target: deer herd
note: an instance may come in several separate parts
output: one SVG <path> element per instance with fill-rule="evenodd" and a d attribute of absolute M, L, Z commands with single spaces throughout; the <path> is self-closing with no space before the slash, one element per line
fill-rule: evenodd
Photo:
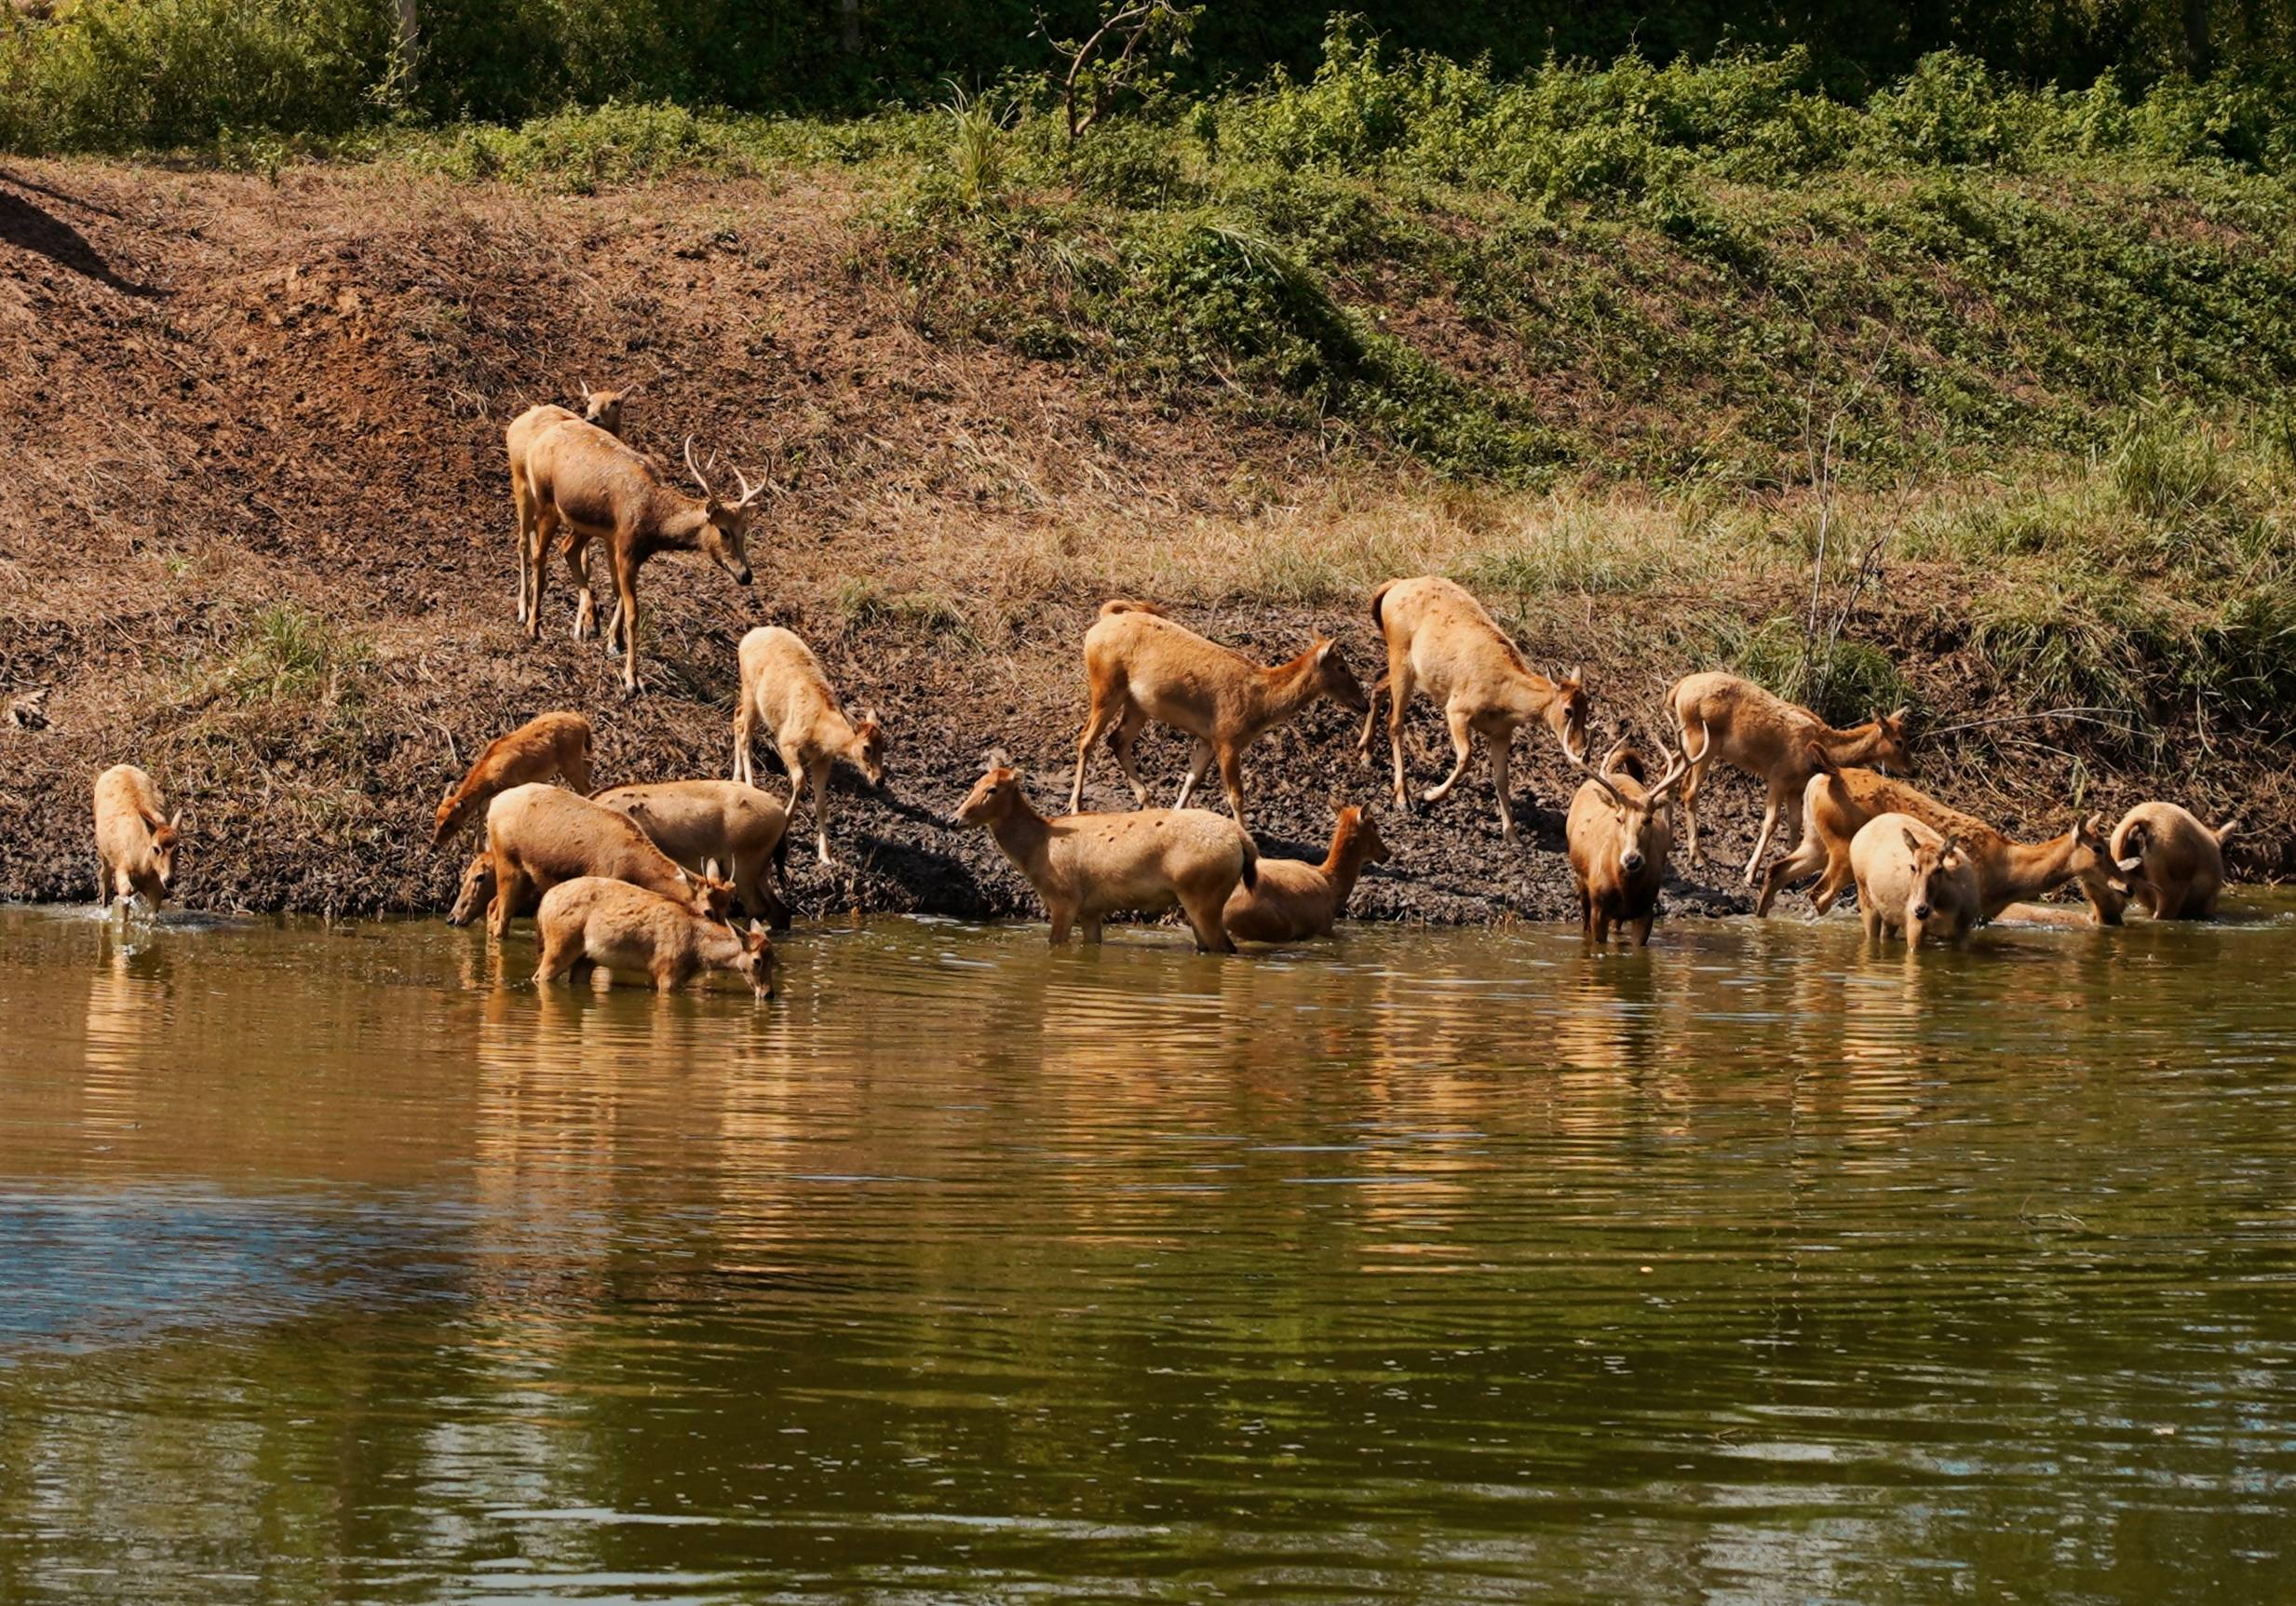
<path fill-rule="evenodd" d="M 2076 884 L 2097 924 L 2116 924 L 2130 903 L 2158 921 L 2211 918 L 2225 878 L 2223 846 L 2236 826 L 2209 827 L 2174 803 L 2141 803 L 2110 830 L 2092 814 L 2049 840 L 2024 843 L 1919 791 L 1905 708 L 1844 729 L 1729 672 L 1689 674 L 1665 698 L 1654 757 L 1621 739 L 1591 764 L 1590 701 L 1584 673 L 1538 674 L 1482 604 L 1452 579 L 1425 575 L 1387 581 L 1369 600 L 1386 655 L 1384 678 L 1367 694 L 1332 640 L 1318 637 L 1288 661 L 1267 666 L 1191 630 L 1145 601 L 1107 601 L 1081 642 L 1087 700 L 1066 815 L 1041 815 L 1016 767 L 997 752 L 950 822 L 985 830 L 1043 902 L 1056 945 L 1079 925 L 1091 944 L 1111 916 L 1180 911 L 1202 951 L 1330 936 L 1365 866 L 1390 858 L 1378 824 L 1359 806 L 1342 806 L 1322 861 L 1263 857 L 1249 825 L 1243 757 L 1255 741 L 1324 698 L 1365 718 L 1357 757 L 1369 767 L 1383 690 L 1397 815 L 1445 800 L 1465 779 L 1480 736 L 1503 837 L 1518 842 L 1509 770 L 1515 731 L 1543 722 L 1580 781 L 1563 816 L 1567 858 L 1586 938 L 1605 944 L 1615 927 L 1648 944 L 1674 854 L 1678 810 L 1686 858 L 1702 864 L 1697 805 L 1713 765 L 1739 770 L 1764 790 L 1764 815 L 1743 875 L 1764 916 L 1782 889 L 1808 880 L 1813 914 L 1824 914 L 1853 884 L 1868 938 L 1957 943 L 2015 904 Z M 812 649 L 791 630 L 768 625 L 740 639 L 731 779 L 673 779 L 592 791 L 593 727 L 581 713 L 547 712 L 490 744 L 436 805 L 433 847 L 482 820 L 483 846 L 466 864 L 449 922 L 466 925 L 482 914 L 496 942 L 531 911 L 539 949 L 537 984 L 563 980 L 583 964 L 674 989 L 712 969 L 735 973 L 763 1000 L 774 991 L 773 930 L 789 928 L 788 827 L 808 790 L 817 856 L 830 866 L 830 776 L 841 761 L 882 787 L 888 734 L 873 709 L 846 711 Z M 700 494 L 677 489 L 657 461 L 620 439 L 625 392 L 584 388 L 585 409 L 529 408 L 506 431 L 518 555 L 517 622 L 535 638 L 553 541 L 575 589 L 574 638 L 597 632 L 587 546 L 604 543 L 616 595 L 603 641 L 621 652 L 624 687 L 637 688 L 637 569 L 660 551 L 700 551 L 746 587 L 748 524 L 770 480 L 725 497 L 687 438 L 682 458 Z M 147 773 L 122 763 L 97 777 L 93 801 L 101 898 L 164 902 L 184 830 Z M 1415 794 L 1407 776 L 1405 734 L 1410 703 L 1421 692 L 1440 708 L 1455 757 L 1448 776 Z M 1173 807 L 1150 808 L 1134 746 L 1151 722 L 1193 738 Z M 1092 749 L 1104 739 L 1138 807 L 1128 813 L 1081 810 Z M 786 802 L 753 785 L 752 755 L 762 725 L 791 786 Z M 1189 805 L 1216 766 L 1228 813 Z"/>

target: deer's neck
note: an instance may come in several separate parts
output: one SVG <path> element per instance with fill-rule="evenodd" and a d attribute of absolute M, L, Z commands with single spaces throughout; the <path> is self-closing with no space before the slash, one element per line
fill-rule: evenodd
<path fill-rule="evenodd" d="M 1050 824 L 1023 799 L 1013 810 L 991 822 L 990 831 L 1003 852 L 1034 884 L 1041 884 L 1050 868 Z"/>
<path fill-rule="evenodd" d="M 1883 731 L 1878 722 L 1871 722 L 1857 726 L 1838 728 L 1821 724 L 1815 742 L 1835 764 L 1868 765 L 1884 742 Z"/>
<path fill-rule="evenodd" d="M 1287 721 L 1319 694 L 1315 650 L 1311 650 L 1283 664 L 1257 669 L 1249 689 L 1248 721 L 1253 733 Z"/>
<path fill-rule="evenodd" d="M 641 532 L 640 545 L 647 551 L 696 551 L 701 546 L 701 532 L 707 527 L 709 520 L 707 506 L 682 497 L 672 498 L 669 507 L 659 510 L 650 531 Z"/>
<path fill-rule="evenodd" d="M 1367 846 L 1361 828 L 1357 825 L 1339 829 L 1320 870 L 1332 885 L 1340 906 L 1344 906 L 1361 872 Z"/>
<path fill-rule="evenodd" d="M 1983 862 L 1991 866 L 1987 902 L 1989 914 L 2010 903 L 2047 893 L 2073 877 L 2081 849 L 2077 830 L 2037 843 L 2019 843 L 2001 840 L 1983 855 Z"/>
<path fill-rule="evenodd" d="M 744 944 L 739 935 L 731 928 L 697 916 L 696 923 L 701 927 L 694 943 L 696 957 L 710 967 L 730 969 L 737 963 L 744 950 Z"/>

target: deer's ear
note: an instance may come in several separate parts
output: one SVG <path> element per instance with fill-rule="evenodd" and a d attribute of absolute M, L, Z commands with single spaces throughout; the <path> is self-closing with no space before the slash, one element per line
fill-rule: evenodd
<path fill-rule="evenodd" d="M 1894 724 L 1902 724 L 1909 719 L 1911 711 L 1910 705 L 1901 705 L 1886 717 Z"/>
<path fill-rule="evenodd" d="M 719 879 L 723 876 L 720 862 L 715 857 L 704 860 L 703 874 L 708 879 Z"/>
<path fill-rule="evenodd" d="M 1573 665 L 1567 678 L 1570 682 L 1583 685 L 1584 678 L 1583 663 Z"/>
<path fill-rule="evenodd" d="M 1322 639 L 1317 644 L 1315 650 L 1315 662 L 1319 666 L 1329 661 L 1337 644 L 1330 639 Z"/>
<path fill-rule="evenodd" d="M 2142 860 L 2141 857 L 2133 857 L 2115 860 L 2115 867 L 2125 874 L 2133 874 L 2142 868 Z"/>
<path fill-rule="evenodd" d="M 1923 851 L 1924 843 L 1909 828 L 1902 831 L 1905 843 L 1909 851 L 1916 855 Z"/>
<path fill-rule="evenodd" d="M 180 831 L 182 827 L 185 816 L 185 811 L 180 807 L 168 820 L 169 829 Z"/>

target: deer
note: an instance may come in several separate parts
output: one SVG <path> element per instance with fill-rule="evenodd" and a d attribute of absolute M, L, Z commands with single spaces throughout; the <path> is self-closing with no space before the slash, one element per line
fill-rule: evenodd
<path fill-rule="evenodd" d="M 1514 730 L 1534 719 L 1545 720 L 1573 763 L 1584 763 L 1589 706 L 1579 668 L 1558 681 L 1536 674 L 1474 596 L 1449 579 L 1427 575 L 1385 582 L 1371 594 L 1371 613 L 1385 641 L 1394 793 L 1399 810 L 1411 812 L 1403 748 L 1404 716 L 1414 691 L 1422 688 L 1443 708 L 1457 760 L 1448 777 L 1421 795 L 1430 804 L 1449 795 L 1467 770 L 1474 734 L 1484 736 L 1504 838 L 1518 841 L 1509 793 L 1510 749 Z M 1375 713 L 1368 715 L 1358 748 L 1359 762 L 1369 766 Z"/>
<path fill-rule="evenodd" d="M 2226 877 L 2222 845 L 2240 829 L 2237 818 L 2210 829 L 2188 811 L 2171 803 L 2154 801 L 2133 806 L 2113 830 L 2109 854 L 2127 882 L 2128 898 L 2157 920 L 2204 920 L 2212 918 Z"/>
<path fill-rule="evenodd" d="M 1670 799 L 1690 772 L 1687 759 L 1678 751 L 1669 753 L 1668 769 L 1655 784 L 1650 784 L 1642 760 L 1622 740 L 1587 776 L 1572 800 L 1565 824 L 1566 842 L 1585 936 L 1597 944 L 1608 943 L 1614 924 L 1631 931 L 1638 946 L 1648 947 L 1673 842 Z"/>
<path fill-rule="evenodd" d="M 564 711 L 546 712 L 489 744 L 455 787 L 450 788 L 436 809 L 431 843 L 436 848 L 455 834 L 472 815 L 509 788 L 559 776 L 575 794 L 588 793 L 593 752 L 591 723 L 581 714 Z"/>
<path fill-rule="evenodd" d="M 818 862 L 833 866 L 828 833 L 830 779 L 834 762 L 842 759 L 859 770 L 873 788 L 883 786 L 887 736 L 875 711 L 863 708 L 854 719 L 844 714 L 815 654 L 799 636 L 782 627 L 761 627 L 747 632 L 738 645 L 741 688 L 734 717 L 734 780 L 752 783 L 755 732 L 761 722 L 772 736 L 791 784 L 789 810 L 792 813 L 810 777 Z"/>
<path fill-rule="evenodd" d="M 1819 877 L 1810 895 L 1814 913 L 1823 915 L 1855 878 L 1850 848 L 1858 830 L 1877 815 L 1908 814 L 1942 834 L 1950 834 L 1973 864 L 1979 890 L 1979 921 L 1992 921 L 2012 903 L 2045 895 L 2070 881 L 2079 880 L 2097 924 L 2114 924 L 2119 907 L 2108 867 L 2110 851 L 2100 816 L 2089 815 L 2062 835 L 2036 843 L 2018 843 L 1986 823 L 1942 804 L 1910 785 L 1858 767 L 1819 772 L 1804 789 L 1804 833 L 1792 854 L 1771 864 L 1765 871 L 1754 912 L 1766 916 L 1779 888 L 1813 875 Z"/>
<path fill-rule="evenodd" d="M 93 786 L 93 814 L 99 869 L 99 905 L 141 896 L 155 914 L 162 908 L 175 870 L 175 858 L 182 842 L 182 810 L 168 815 L 160 791 L 145 770 L 122 763 L 101 773 Z"/>
<path fill-rule="evenodd" d="M 526 465 L 535 517 L 534 552 L 544 554 L 561 526 L 568 532 L 562 557 L 579 593 L 574 631 L 579 640 L 594 624 L 595 607 L 584 561 L 589 540 L 606 540 L 616 588 L 616 606 L 604 636 L 611 652 L 618 633 L 624 651 L 624 690 L 637 693 L 637 574 L 650 556 L 666 551 L 702 551 L 744 587 L 753 581 L 744 547 L 753 502 L 770 487 L 764 482 L 753 488 L 736 467 L 740 496 L 730 502 L 721 495 L 695 458 L 693 437 L 684 441 L 684 462 L 702 493 L 696 497 L 664 483 L 651 460 L 595 428 L 564 423 L 542 433 L 528 448 Z M 533 574 L 534 607 L 528 619 L 529 639 L 538 638 L 543 570 L 538 560 Z"/>
<path fill-rule="evenodd" d="M 1359 713 L 1370 709 L 1369 698 L 1330 639 L 1318 637 L 1299 655 L 1266 668 L 1178 624 L 1151 604 L 1121 599 L 1105 601 L 1083 642 L 1090 706 L 1079 742 L 1069 812 L 1078 812 L 1089 750 L 1104 733 L 1137 803 L 1144 807 L 1149 792 L 1134 769 L 1133 746 L 1147 722 L 1157 721 L 1195 737 L 1191 763 L 1173 806 L 1183 810 L 1210 765 L 1217 763 L 1232 816 L 1245 825 L 1242 754 L 1259 736 L 1290 720 L 1319 697 Z"/>
<path fill-rule="evenodd" d="M 1765 812 L 1743 880 L 1750 886 L 1774 839 L 1783 813 L 1789 834 L 1799 841 L 1803 795 L 1811 777 L 1828 762 L 1836 767 L 1856 765 L 1905 775 L 1914 773 L 1906 729 L 1910 710 L 1903 707 L 1851 728 L 1834 728 L 1807 709 L 1790 702 L 1736 675 L 1717 671 L 1688 675 L 1671 689 L 1668 706 L 1691 768 L 1680 794 L 1690 862 L 1702 865 L 1696 804 L 1708 766 L 1719 761 L 1764 783 L 1767 791 Z M 1691 733 L 1695 725 L 1700 737 L 1692 750 Z"/>
<path fill-rule="evenodd" d="M 1887 813 L 1875 816 L 1858 830 L 1850 846 L 1863 930 L 1870 942 L 1899 935 L 1914 949 L 1929 937 L 1960 946 L 1979 920 L 1981 904 L 1978 872 L 1972 860 L 1954 839 L 1910 814 Z"/>
<path fill-rule="evenodd" d="M 503 792 L 489 804 L 486 819 L 487 847 L 465 871 L 462 889 L 448 922 L 457 926 L 469 923 L 482 904 L 487 908 L 489 933 L 497 942 L 506 936 L 511 920 L 544 892 L 562 882 L 591 874 L 625 881 L 673 900 L 697 916 L 723 922 L 735 891 L 711 864 L 697 879 L 669 857 L 626 816 L 552 786 L 531 782 Z"/>
<path fill-rule="evenodd" d="M 1051 924 L 1050 944 L 1064 947 L 1074 925 L 1081 922 L 1086 944 L 1100 944 L 1105 916 L 1116 912 L 1158 912 L 1180 906 L 1194 932 L 1198 951 L 1234 953 L 1236 946 L 1224 925 L 1223 910 L 1236 886 L 1257 886 L 1259 856 L 1249 833 L 1234 821 L 1203 810 L 1146 810 L 1130 814 L 1078 814 L 1047 819 L 1028 802 L 1019 771 L 993 761 L 952 816 L 957 825 L 985 828 L 1043 900 Z"/>
<path fill-rule="evenodd" d="M 546 556 L 534 538 L 533 499 L 525 460 L 533 442 L 546 431 L 566 423 L 582 423 L 618 438 L 622 429 L 622 407 L 628 390 L 591 391 L 585 383 L 581 387 L 585 405 L 581 415 L 557 404 L 541 404 L 525 410 L 506 427 L 505 437 L 519 547 L 518 623 L 528 624 L 538 591 L 533 580 Z"/>
<path fill-rule="evenodd" d="M 1258 859 L 1256 885 L 1238 885 L 1228 897 L 1222 915 L 1231 938 L 1277 943 L 1331 936 L 1366 863 L 1386 863 L 1391 856 L 1373 821 L 1357 805 L 1339 809 L 1330 849 L 1321 863 L 1286 858 Z"/>
<path fill-rule="evenodd" d="M 694 779 L 625 786 L 600 792 L 590 801 L 629 817 L 659 849 L 691 873 L 709 873 L 712 862 L 725 866 L 740 905 L 753 918 L 764 918 L 775 931 L 787 930 L 791 921 L 787 894 L 788 811 L 780 801 L 754 787 L 734 781 Z M 781 895 L 768 884 L 765 872 L 770 863 L 781 884 Z"/>
<path fill-rule="evenodd" d="M 533 980 L 539 988 L 567 979 L 584 962 L 613 973 L 648 973 L 660 993 L 682 988 L 709 970 L 730 971 L 749 983 L 760 1002 L 775 997 L 776 955 L 768 933 L 753 920 L 745 933 L 697 915 L 672 899 L 616 879 L 586 875 L 554 884 L 542 896 L 535 919 L 540 955 Z"/>

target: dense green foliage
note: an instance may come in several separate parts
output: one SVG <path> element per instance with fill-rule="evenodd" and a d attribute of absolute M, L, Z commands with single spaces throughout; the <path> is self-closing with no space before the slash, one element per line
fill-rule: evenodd
<path fill-rule="evenodd" d="M 946 0 L 928 6 L 832 0 L 416 0 L 421 41 L 412 61 L 401 58 L 394 0 L 53 0 L 50 17 L 0 9 L 0 143 L 15 148 L 121 149 L 207 143 L 223 131 L 329 135 L 396 116 L 507 122 L 615 100 L 665 101 L 745 112 L 858 111 L 939 98 L 947 82 L 983 87 L 1043 73 L 1053 39 L 1087 32 L 1099 8 L 1089 0 Z M 1606 61 L 1634 51 L 1659 62 L 1800 49 L 1813 83 L 1851 104 L 1948 47 L 2024 82 L 2087 86 L 2108 73 L 2142 86 L 2176 71 L 2284 77 L 2296 61 L 2296 10 L 2280 0 L 2214 0 L 2205 38 L 2191 36 L 2183 0 L 1806 0 L 1791 8 L 1727 0 L 1651 0 L 1630 7 L 1590 7 L 1566 0 L 1399 0 L 1375 8 L 1376 25 L 1398 47 L 1476 61 L 1508 78 L 1553 61 Z M 1197 93 L 1314 69 L 1327 25 L 1330 0 L 1221 0 L 1199 18 L 1179 82 Z"/>

